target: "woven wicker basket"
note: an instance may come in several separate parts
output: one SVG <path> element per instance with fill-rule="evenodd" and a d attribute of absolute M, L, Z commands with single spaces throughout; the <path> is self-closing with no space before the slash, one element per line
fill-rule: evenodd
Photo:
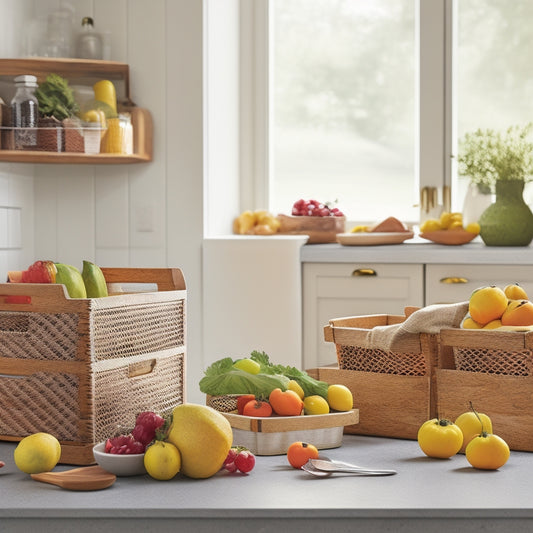
<path fill-rule="evenodd" d="M 436 396 L 432 386 L 437 356 L 437 336 L 423 333 L 418 336 L 419 349 L 411 352 L 393 352 L 367 346 L 366 341 L 369 330 L 375 327 L 402 323 L 407 317 L 400 315 L 367 315 L 332 319 L 324 329 L 325 341 L 335 342 L 338 364 L 337 368 L 327 367 L 307 370 L 315 377 L 330 383 L 344 384 L 350 389 L 354 397 L 354 407 L 358 408 L 360 416 L 359 423 L 345 428 L 346 433 L 363 434 L 390 437 L 416 439 L 418 430 L 421 424 L 436 414 Z"/>
<path fill-rule="evenodd" d="M 120 427 L 133 427 L 137 413 L 144 410 L 167 413 L 184 401 L 185 363 L 185 318 L 186 292 L 183 277 L 179 269 L 103 269 L 111 296 L 106 298 L 84 299 L 69 299 L 62 285 L 0 284 L 0 328 L 0 440 L 19 440 L 26 435 L 40 431 L 52 433 L 60 440 L 62 447 L 61 463 L 90 464 L 94 462 L 92 446 L 114 434 Z M 129 293 L 147 283 L 157 286 L 157 291 Z M 31 301 L 25 304 L 7 303 L 22 295 L 28 296 Z"/>

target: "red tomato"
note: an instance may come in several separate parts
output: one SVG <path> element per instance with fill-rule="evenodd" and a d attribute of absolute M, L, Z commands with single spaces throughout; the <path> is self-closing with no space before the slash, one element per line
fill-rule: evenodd
<path fill-rule="evenodd" d="M 270 394 L 269 401 L 275 413 L 281 416 L 297 416 L 301 415 L 303 407 L 303 402 L 296 392 L 291 390 L 283 391 L 279 388 L 275 388 Z"/>
<path fill-rule="evenodd" d="M 268 402 L 254 399 L 250 401 L 244 406 L 243 411 L 243 416 L 258 417 L 268 417 L 272 415 L 272 407 Z"/>
<path fill-rule="evenodd" d="M 246 394 L 239 396 L 237 399 L 237 410 L 239 415 L 243 415 L 244 406 L 250 401 L 255 399 L 255 395 L 251 394 Z"/>

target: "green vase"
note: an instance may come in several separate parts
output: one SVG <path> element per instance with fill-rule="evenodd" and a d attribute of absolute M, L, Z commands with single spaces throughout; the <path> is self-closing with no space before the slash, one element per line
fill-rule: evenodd
<path fill-rule="evenodd" d="M 496 182 L 496 201 L 487 208 L 479 218 L 480 230 L 480 235 L 484 243 L 488 246 L 528 246 L 533 239 L 533 213 L 523 199 L 524 182 L 520 180 L 501 180 Z"/>

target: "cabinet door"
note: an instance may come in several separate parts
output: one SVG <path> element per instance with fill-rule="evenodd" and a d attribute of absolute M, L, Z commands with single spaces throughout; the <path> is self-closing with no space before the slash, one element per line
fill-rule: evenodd
<path fill-rule="evenodd" d="M 330 319 L 348 316 L 355 316 L 371 314 L 403 314 L 406 306 L 423 306 L 423 266 L 409 264 L 303 263 L 303 355 L 304 369 L 333 364 L 337 361 L 336 357 L 335 344 L 324 341 L 323 329 Z"/>
<path fill-rule="evenodd" d="M 426 266 L 426 305 L 442 303 L 454 303 L 468 300 L 473 290 L 483 286 L 494 285 L 504 288 L 507 284 L 518 283 L 533 297 L 533 268 L 529 266 L 512 265 L 450 264 L 431 264 Z"/>

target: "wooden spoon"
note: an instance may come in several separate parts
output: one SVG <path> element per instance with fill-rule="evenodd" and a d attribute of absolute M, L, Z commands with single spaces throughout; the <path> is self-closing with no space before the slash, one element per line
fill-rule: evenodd
<path fill-rule="evenodd" d="M 94 466 L 77 468 L 60 472 L 46 472 L 30 475 L 34 480 L 43 482 L 53 484 L 66 489 L 84 491 L 105 489 L 113 484 L 116 480 L 116 475 L 109 472 L 96 465 Z"/>

